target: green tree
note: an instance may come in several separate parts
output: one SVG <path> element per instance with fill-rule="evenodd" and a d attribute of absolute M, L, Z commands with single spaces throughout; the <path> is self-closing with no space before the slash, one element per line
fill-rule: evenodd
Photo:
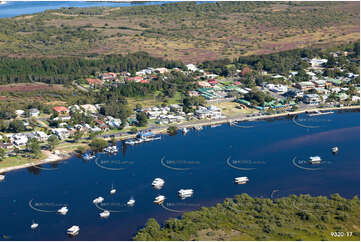
<path fill-rule="evenodd" d="M 26 129 L 25 128 L 23 121 L 19 120 L 14 120 L 9 123 L 9 131 L 12 132 L 17 133 L 22 132 Z"/>
<path fill-rule="evenodd" d="M 105 140 L 101 138 L 96 138 L 94 139 L 93 139 L 89 145 L 93 151 L 97 151 L 98 152 L 102 151 L 108 146 L 108 142 Z"/>
<path fill-rule="evenodd" d="M 29 140 L 26 145 L 26 149 L 33 154 L 34 154 L 35 157 L 39 157 L 39 156 L 41 152 L 41 148 L 38 141 L 34 138 L 33 138 Z"/>
<path fill-rule="evenodd" d="M 61 142 L 60 141 L 56 135 L 51 135 L 49 136 L 47 141 L 50 149 L 52 151 L 55 147 L 57 145 Z"/>
<path fill-rule="evenodd" d="M 139 112 L 136 114 L 136 118 L 138 122 L 138 126 L 143 127 L 147 125 L 148 119 L 147 115 L 143 112 Z"/>
<path fill-rule="evenodd" d="M 5 153 L 5 149 L 1 148 L 0 149 L 0 161 L 4 160 L 6 152 Z"/>
<path fill-rule="evenodd" d="M 168 134 L 171 136 L 173 136 L 177 134 L 178 132 L 178 130 L 176 126 L 169 126 L 167 130 Z"/>

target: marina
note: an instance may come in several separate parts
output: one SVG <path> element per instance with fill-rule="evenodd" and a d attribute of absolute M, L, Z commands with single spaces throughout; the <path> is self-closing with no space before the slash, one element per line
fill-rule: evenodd
<path fill-rule="evenodd" d="M 148 218 L 156 218 L 161 224 L 168 218 L 177 217 L 181 215 L 178 211 L 190 211 L 215 204 L 239 194 L 246 193 L 253 197 L 270 197 L 273 190 L 279 190 L 276 196 L 286 196 L 290 194 L 328 195 L 336 193 L 349 198 L 359 194 L 359 112 L 332 113 L 328 118 L 333 122 L 320 123 L 320 128 L 308 130 L 294 124 L 290 118 L 282 118 L 252 122 L 242 122 L 246 125 L 253 125 L 258 128 L 244 129 L 226 124 L 215 128 L 204 127 L 202 131 L 190 130 L 186 136 L 180 134 L 175 136 L 162 135 L 162 139 L 155 142 L 145 142 L 139 146 L 122 146 L 121 142 L 117 143 L 119 152 L 111 156 L 106 153 L 99 153 L 95 155 L 99 162 L 123 170 L 108 170 L 98 167 L 94 161 L 75 157 L 68 160 L 66 165 L 60 162 L 57 166 L 57 170 L 43 170 L 36 168 L 18 170 L 6 173 L 6 182 L 0 183 L 1 195 L 0 208 L 3 212 L 0 224 L 5 234 L 17 240 L 62 240 L 66 238 L 66 231 L 74 224 L 80 228 L 73 233 L 79 240 L 130 240 L 136 231 L 145 224 Z M 310 156 L 318 156 L 330 163 L 322 164 L 323 170 L 308 171 L 296 167 L 291 163 L 294 156 L 307 162 L 301 164 L 305 167 L 320 167 L 308 163 Z M 64 217 L 55 212 L 51 213 L 33 211 L 27 203 L 34 198 L 35 209 L 54 211 L 48 204 L 57 204 L 56 211 L 67 204 L 69 211 Z M 180 189 L 193 189 L 193 195 L 183 200 L 179 194 Z M 111 213 L 107 219 L 100 219 L 100 212 L 93 202 Z M 235 184 L 234 178 L 246 177 L 250 180 L 242 185 Z M 41 225 L 35 230 L 30 229 L 31 220 Z M 164 155 L 164 164 L 182 170 L 174 170 L 163 166 L 160 161 Z M 339 150 L 338 155 L 333 155 L 332 148 L 337 146 Z M 27 188 L 21 185 L 24 181 L 28 184 Z M 162 185 L 160 191 L 154 185 Z M 113 189 L 117 190 L 115 194 L 109 193 Z M 227 165 L 227 157 L 230 163 L 233 167 Z M 42 166 L 51 167 L 50 163 Z M 264 139 L 258 140 L 259 135 Z"/>

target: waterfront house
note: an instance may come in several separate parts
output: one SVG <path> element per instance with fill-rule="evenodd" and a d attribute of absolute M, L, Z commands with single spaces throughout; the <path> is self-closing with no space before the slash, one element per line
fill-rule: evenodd
<path fill-rule="evenodd" d="M 52 133 L 56 135 L 60 140 L 63 140 L 69 137 L 70 135 L 70 133 L 68 129 L 64 128 L 54 128 L 53 130 L 52 128 Z"/>
<path fill-rule="evenodd" d="M 34 131 L 36 132 L 32 132 L 32 133 L 37 140 L 41 142 L 47 141 L 48 137 L 48 136 L 45 132 L 41 131 Z"/>
<path fill-rule="evenodd" d="M 311 104 L 315 105 L 320 103 L 321 100 L 318 94 L 305 94 L 303 100 L 303 102 L 307 104 Z"/>
<path fill-rule="evenodd" d="M 26 145 L 27 141 L 28 143 L 28 138 L 25 134 L 21 133 L 16 133 L 18 134 L 14 134 L 12 137 L 13 142 L 15 146 L 19 146 Z"/>

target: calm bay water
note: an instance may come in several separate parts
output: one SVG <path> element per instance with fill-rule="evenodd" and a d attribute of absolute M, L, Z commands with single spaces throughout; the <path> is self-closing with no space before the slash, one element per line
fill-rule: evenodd
<path fill-rule="evenodd" d="M 312 129 L 308 129 L 295 125 L 291 119 L 285 119 L 238 123 L 244 126 L 253 125 L 253 128 L 231 127 L 227 124 L 214 128 L 206 127 L 200 132 L 192 130 L 185 136 L 180 134 L 172 137 L 164 135 L 161 140 L 128 147 L 118 143 L 119 154 L 112 156 L 97 154 L 97 160 L 87 162 L 75 157 L 55 165 L 43 165 L 46 170 L 34 168 L 9 172 L 4 182 L 0 183 L 0 234 L 4 240 L 67 240 L 66 229 L 75 224 L 80 226 L 80 233 L 74 240 L 129 240 L 144 225 L 148 218 L 155 217 L 160 223 L 170 217 L 180 217 L 179 211 L 191 211 L 203 206 L 213 205 L 237 194 L 246 193 L 252 196 L 269 197 L 274 190 L 279 190 L 275 196 L 286 196 L 290 194 L 298 194 L 327 195 L 337 193 L 345 197 L 359 196 L 360 166 L 360 112 L 345 112 L 309 118 L 302 114 L 297 120 L 301 123 L 321 127 Z M 105 200 L 101 207 L 119 212 L 111 212 L 109 219 L 102 219 L 98 216 L 101 211 L 91 201 L 101 195 Z M 301 162 L 313 155 L 320 155 L 326 163 L 317 166 L 312 166 Z M 177 191 L 182 188 L 191 188 L 195 190 L 194 196 L 185 200 L 177 198 Z M 165 178 L 165 184 L 162 190 L 156 190 L 150 186 L 155 177 Z M 250 182 L 244 185 L 234 185 L 233 178 L 239 176 L 249 176 Z M 167 199 L 164 204 L 168 210 L 152 202 L 157 195 L 165 195 Z M 69 213 L 65 216 L 53 213 L 64 204 L 68 205 Z M 124 206 L 130 197 L 134 197 L 136 204 L 131 208 Z M 33 220 L 39 223 L 39 228 L 33 231 L 29 228 Z M 331 154 L 331 147 L 338 145 L 340 152 L 336 155 Z M 117 190 L 115 195 L 109 195 L 112 183 Z M 42 212 L 34 210 L 28 205 L 31 200 L 34 208 L 48 211 Z M 246 171 L 230 167 L 229 164 L 239 168 L 256 168 Z M 175 170 L 164 166 L 176 168 L 191 168 L 188 170 Z M 124 168 L 123 170 L 110 170 L 99 166 L 113 169 Z M 291 162 L 295 158 L 295 164 L 303 168 L 296 166 Z M 316 167 L 322 170 L 308 170 Z"/>
<path fill-rule="evenodd" d="M 22 1 L 10 2 L 12 1 L 6 2 L 6 0 L 4 4 L 0 4 L 0 18 L 7 18 L 21 15 L 26 14 L 30 14 L 42 12 L 46 10 L 54 9 L 58 9 L 64 7 L 82 7 L 80 8 L 87 7 L 124 7 L 142 5 L 156 5 L 165 3 L 167 2 L 161 2 L 157 1 L 151 2 L 143 2 L 134 4 L 130 2 L 98 2 L 76 1 L 43 1 L 39 2 L 35 1 Z"/>

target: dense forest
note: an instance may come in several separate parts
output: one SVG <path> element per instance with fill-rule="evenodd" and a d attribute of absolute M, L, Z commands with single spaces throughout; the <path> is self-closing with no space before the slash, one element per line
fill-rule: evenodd
<path fill-rule="evenodd" d="M 162 240 L 337 240 L 360 240 L 360 199 L 356 196 L 351 199 L 346 199 L 337 194 L 333 194 L 329 198 L 323 196 L 313 197 L 309 195 L 292 195 L 274 200 L 263 198 L 253 198 L 245 194 L 237 195 L 233 198 L 227 198 L 224 202 L 213 207 L 203 207 L 197 211 L 187 212 L 182 215 L 181 219 L 172 218 L 167 220 L 161 227 L 155 219 L 149 219 L 145 227 L 139 230 L 133 240 L 151 240 L 155 241 Z M 344 235 L 340 238 L 336 232 L 343 232 Z"/>
<path fill-rule="evenodd" d="M 176 61 L 169 61 L 153 57 L 143 51 L 126 55 L 113 55 L 99 56 L 95 58 L 86 57 L 66 57 L 48 58 L 44 57 L 40 58 L 18 58 L 0 57 L 0 84 L 27 82 L 43 82 L 51 84 L 68 84 L 75 80 L 87 77 L 94 75 L 98 72 L 108 71 L 117 72 L 127 71 L 133 73 L 138 70 L 150 67 L 164 67 L 171 68 L 176 67 L 185 68 L 183 63 Z"/>

